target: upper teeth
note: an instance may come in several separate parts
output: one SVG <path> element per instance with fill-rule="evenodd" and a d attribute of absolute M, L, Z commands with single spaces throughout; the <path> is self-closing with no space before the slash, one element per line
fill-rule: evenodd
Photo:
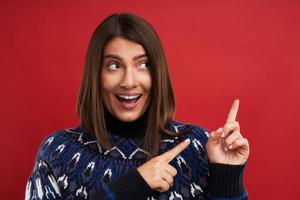
<path fill-rule="evenodd" d="M 129 96 L 121 95 L 117 95 L 120 97 L 126 99 L 134 99 L 138 97 L 139 97 L 139 95 Z"/>

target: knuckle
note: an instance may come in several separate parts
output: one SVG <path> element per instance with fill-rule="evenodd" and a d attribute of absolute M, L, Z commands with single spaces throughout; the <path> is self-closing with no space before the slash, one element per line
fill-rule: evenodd
<path fill-rule="evenodd" d="M 230 123 L 226 123 L 224 126 L 224 131 L 228 133 L 229 132 L 233 129 L 233 125 L 232 122 L 228 122 Z"/>
<path fill-rule="evenodd" d="M 153 180 L 156 186 L 156 182 L 157 184 L 161 179 L 160 175 L 157 173 L 155 173 L 153 177 Z"/>
<path fill-rule="evenodd" d="M 164 192 L 165 191 L 169 190 L 170 186 L 169 184 L 165 184 L 164 188 Z"/>
<path fill-rule="evenodd" d="M 155 163 L 156 161 L 157 163 L 158 158 L 159 157 L 156 157 L 152 158 L 149 162 Z"/>
<path fill-rule="evenodd" d="M 230 124 L 228 123 L 227 122 L 224 126 L 224 131 L 226 131 L 230 130 Z"/>
<path fill-rule="evenodd" d="M 154 158 L 155 162 L 162 162 L 162 160 L 163 160 L 161 156 L 158 156 Z"/>
<path fill-rule="evenodd" d="M 161 169 L 159 167 L 155 167 L 154 171 L 155 175 L 159 177 L 160 179 Z"/>
<path fill-rule="evenodd" d="M 155 163 L 155 167 L 156 165 L 159 166 L 163 163 L 162 159 L 157 159 L 156 161 L 155 159 L 154 165 Z"/>
<path fill-rule="evenodd" d="M 249 146 L 249 140 L 247 138 L 243 138 L 245 142 L 245 144 Z"/>
<path fill-rule="evenodd" d="M 163 192 L 167 191 L 167 187 L 166 184 L 162 183 L 158 186 L 158 187 L 161 192 Z"/>
<path fill-rule="evenodd" d="M 159 169 L 160 163 L 159 162 L 155 162 L 154 165 L 155 170 L 157 171 Z"/>
<path fill-rule="evenodd" d="M 230 136 L 224 139 L 225 144 L 228 144 L 232 142 L 232 135 L 230 138 Z"/>
<path fill-rule="evenodd" d="M 243 136 L 242 135 L 238 130 L 237 133 L 239 139 L 243 139 Z"/>
<path fill-rule="evenodd" d="M 228 146 L 232 143 L 230 139 L 228 138 L 227 137 L 224 141 L 227 146 Z"/>
<path fill-rule="evenodd" d="M 173 182 L 173 177 L 170 175 L 168 179 L 170 184 L 171 183 Z"/>
<path fill-rule="evenodd" d="M 240 125 L 238 121 L 234 121 L 234 125 L 235 127 L 239 127 Z"/>
<path fill-rule="evenodd" d="M 235 130 L 232 135 L 233 138 L 236 139 L 241 139 L 242 137 L 241 133 L 237 130 Z"/>
<path fill-rule="evenodd" d="M 178 175 L 177 174 L 177 170 L 175 168 L 173 171 L 174 176 Z"/>
<path fill-rule="evenodd" d="M 232 143 L 233 145 L 238 146 L 242 143 L 239 143 L 242 141 L 238 140 L 234 140 Z"/>
<path fill-rule="evenodd" d="M 158 182 L 156 181 L 152 181 L 152 188 L 159 188 Z"/>

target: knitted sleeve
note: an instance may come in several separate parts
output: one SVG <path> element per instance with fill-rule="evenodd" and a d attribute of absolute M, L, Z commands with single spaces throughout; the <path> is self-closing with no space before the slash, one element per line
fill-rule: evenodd
<path fill-rule="evenodd" d="M 217 200 L 244 200 L 248 199 L 248 196 L 245 190 L 243 183 L 243 173 L 245 165 L 229 165 L 214 163 L 209 163 L 209 170 L 210 172 L 208 180 L 208 194 L 210 199 Z"/>
<path fill-rule="evenodd" d="M 136 169 L 132 169 L 118 179 L 113 181 L 108 184 L 103 183 L 101 188 L 95 192 L 88 195 L 84 193 L 80 195 L 79 199 L 91 199 L 89 200 L 98 199 L 106 200 L 125 199 L 143 199 L 147 197 L 152 191 L 151 189 L 141 176 Z M 32 175 L 27 182 L 25 199 L 28 200 L 61 199 L 66 199 L 62 195 L 58 184 L 49 166 L 46 162 L 42 160 L 38 160 L 35 167 L 34 171 Z"/>
<path fill-rule="evenodd" d="M 29 178 L 27 183 L 25 197 L 26 200 L 62 199 L 100 199 L 105 200 L 140 199 L 144 199 L 153 191 L 135 168 L 128 171 L 121 176 L 109 182 L 99 181 L 95 182 L 91 181 L 86 181 L 84 174 L 88 173 L 85 167 L 81 167 L 78 161 L 78 170 L 74 170 L 74 166 L 79 159 L 79 154 L 83 154 L 80 148 L 82 147 L 75 142 L 69 134 L 62 132 L 58 132 L 47 137 L 42 143 L 38 152 L 32 174 Z M 88 165 L 90 159 L 84 160 L 88 155 L 82 156 L 82 166 Z M 95 176 L 92 180 L 96 180 Z"/>
<path fill-rule="evenodd" d="M 208 199 L 213 200 L 245 200 L 249 198 L 243 184 L 243 174 L 245 165 L 229 165 L 214 163 L 209 163 L 207 158 L 207 164 L 209 173 L 208 174 L 208 186 L 207 191 Z M 207 131 L 201 127 L 195 126 L 194 129 L 194 133 L 199 140 L 204 142 L 204 144 L 207 142 L 209 135 Z"/>
<path fill-rule="evenodd" d="M 25 200 L 34 200 L 53 199 L 62 199 L 61 193 L 59 187 L 55 178 L 48 164 L 43 160 L 39 158 L 38 158 L 35 164 L 35 166 L 32 175 L 29 179 L 27 183 L 26 189 Z"/>
<path fill-rule="evenodd" d="M 131 169 L 126 173 L 122 176 L 115 180 L 107 184 L 103 184 L 96 192 L 90 194 L 89 199 L 90 200 L 96 200 L 100 199 L 105 200 L 118 200 L 139 199 L 145 199 L 151 194 L 152 190 L 148 185 L 146 182 L 136 169 Z"/>

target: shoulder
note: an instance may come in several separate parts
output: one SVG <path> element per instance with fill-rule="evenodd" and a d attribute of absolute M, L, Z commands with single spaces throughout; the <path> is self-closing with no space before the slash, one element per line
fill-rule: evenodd
<path fill-rule="evenodd" d="M 209 136 L 208 130 L 198 125 L 193 124 L 184 122 L 181 122 L 174 120 L 170 122 L 171 130 L 176 132 L 179 133 L 180 133 L 180 137 L 181 137 L 184 139 L 189 139 L 193 142 L 194 141 L 198 141 L 204 144 L 206 143 Z"/>
<path fill-rule="evenodd" d="M 78 151 L 76 150 L 82 149 L 82 147 L 95 141 L 90 135 L 82 131 L 80 127 L 79 126 L 75 128 L 66 128 L 62 129 L 52 132 L 47 136 L 44 138 L 41 144 L 38 152 L 37 159 L 41 159 L 47 161 L 52 160 L 59 157 L 63 154 L 65 155 L 71 152 Z M 96 148 L 98 151 L 98 147 L 96 144 Z"/>
<path fill-rule="evenodd" d="M 48 134 L 43 140 L 40 147 L 40 150 L 49 149 L 53 148 L 62 144 L 62 147 L 76 139 L 80 134 L 80 131 L 74 131 L 77 129 L 70 128 L 67 128 L 63 129 L 57 130 Z"/>
<path fill-rule="evenodd" d="M 206 154 L 206 150 L 205 146 L 209 136 L 209 134 L 206 129 L 198 125 L 187 123 L 181 122 L 174 120 L 170 122 L 169 130 L 178 133 L 177 136 L 171 136 L 169 135 L 163 138 L 161 142 L 161 149 L 162 149 L 161 153 L 162 153 L 169 150 L 173 148 L 181 142 L 189 138 L 191 142 L 189 146 L 183 153 L 183 154 L 187 153 L 189 155 L 193 155 L 197 154 L 201 155 L 202 158 L 204 158 Z"/>

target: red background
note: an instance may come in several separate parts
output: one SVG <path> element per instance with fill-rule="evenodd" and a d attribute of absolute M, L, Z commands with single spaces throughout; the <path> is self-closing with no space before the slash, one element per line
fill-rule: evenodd
<path fill-rule="evenodd" d="M 1 164 L 0 199 L 24 199 L 26 180 L 32 170 L 36 153 L 42 139 L 51 132 L 61 128 L 77 126 L 78 121 L 76 114 L 76 98 L 82 74 L 86 50 L 89 38 L 97 25 L 105 17 L 115 12 L 132 12 L 145 18 L 153 25 L 161 37 L 167 56 L 176 93 L 177 105 L 176 119 L 195 123 L 212 130 L 222 126 L 225 121 L 227 113 L 234 98 L 239 98 L 241 102 L 238 117 L 242 132 L 249 139 L 251 146 L 251 153 L 245 175 L 245 183 L 251 199 L 300 199 L 299 184 L 299 144 L 300 138 L 298 129 L 300 105 L 299 67 L 300 61 L 300 2 L 289 0 L 276 1 L 254 0 L 250 2 L 240 1 L 174 1 L 170 0 L 142 1 L 107 0 L 103 1 L 25 1 L 9 0 L 0 2 L 0 18 L 1 22 L 0 41 L 0 87 L 1 91 L 0 104 L 1 141 L 0 148 Z"/>

